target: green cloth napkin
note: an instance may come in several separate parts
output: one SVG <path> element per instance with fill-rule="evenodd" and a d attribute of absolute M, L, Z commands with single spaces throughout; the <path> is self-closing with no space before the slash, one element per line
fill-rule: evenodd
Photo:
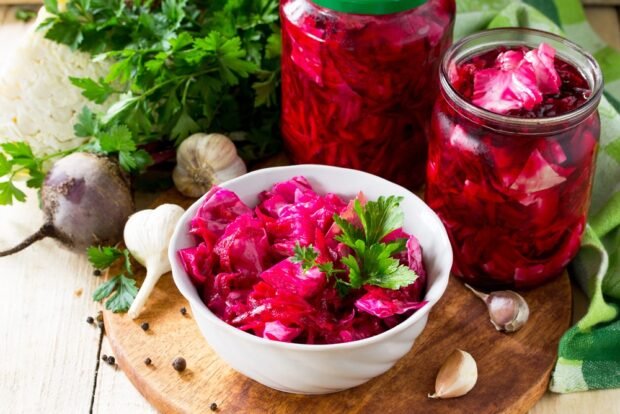
<path fill-rule="evenodd" d="M 597 36 L 588 23 L 579 0 L 457 0 L 456 38 L 487 28 L 522 26 L 548 31 L 563 35 L 588 50 L 601 65 L 605 80 L 605 95 L 599 107 L 602 129 L 589 221 L 579 255 L 571 265 L 571 272 L 591 300 L 587 314 L 573 327 L 564 334 L 559 345 L 559 355 L 550 385 L 551 391 L 562 393 L 595 389 L 620 387 L 620 114 L 620 53 L 609 47 Z"/>

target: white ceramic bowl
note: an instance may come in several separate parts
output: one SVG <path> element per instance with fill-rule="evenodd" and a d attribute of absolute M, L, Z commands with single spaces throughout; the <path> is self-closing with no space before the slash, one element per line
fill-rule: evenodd
<path fill-rule="evenodd" d="M 285 343 L 260 338 L 231 326 L 219 319 L 204 304 L 177 257 L 178 249 L 195 245 L 195 239 L 188 234 L 189 222 L 203 201 L 203 197 L 194 203 L 181 218 L 175 230 L 169 249 L 169 256 L 175 283 L 190 305 L 195 319 L 204 337 L 215 352 L 235 370 L 271 388 L 292 393 L 309 394 L 331 393 L 357 386 L 387 371 L 403 356 L 408 353 L 425 326 L 431 309 L 441 297 L 447 287 L 453 256 L 446 230 L 438 217 L 422 200 L 406 189 L 379 177 L 355 170 L 319 165 L 299 165 L 262 169 L 245 175 L 220 185 L 237 193 L 241 200 L 250 206 L 257 205 L 257 194 L 276 183 L 300 175 L 305 176 L 319 193 L 332 192 L 351 200 L 361 189 L 371 201 L 382 195 L 397 195 L 405 197 L 401 205 L 405 214 L 404 229 L 418 238 L 423 249 L 423 256 L 428 275 L 426 305 L 396 327 L 373 337 L 349 343 L 326 345 L 312 345 Z"/>

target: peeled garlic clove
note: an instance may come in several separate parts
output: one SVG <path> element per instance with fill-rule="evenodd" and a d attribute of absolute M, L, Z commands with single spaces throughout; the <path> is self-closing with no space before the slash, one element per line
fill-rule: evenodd
<path fill-rule="evenodd" d="M 200 197 L 209 190 L 212 186 L 247 173 L 246 165 L 238 155 L 234 143 L 227 137 L 221 134 L 212 134 L 196 133 L 184 140 L 177 150 L 177 164 L 173 171 L 173 180 L 176 188 L 183 194 L 190 197 Z"/>
<path fill-rule="evenodd" d="M 474 289 L 470 286 L 466 284 L 464 285 L 473 292 L 477 296 L 483 300 L 487 306 L 491 321 L 498 331 L 514 332 L 521 328 L 527 321 L 529 317 L 529 306 L 523 297 L 514 291 L 498 291 L 485 294 Z"/>
<path fill-rule="evenodd" d="M 435 393 L 427 396 L 430 398 L 453 398 L 462 396 L 468 393 L 475 385 L 477 381 L 478 375 L 477 365 L 473 357 L 467 352 L 457 349 L 447 358 L 440 369 L 436 378 L 435 387 Z"/>

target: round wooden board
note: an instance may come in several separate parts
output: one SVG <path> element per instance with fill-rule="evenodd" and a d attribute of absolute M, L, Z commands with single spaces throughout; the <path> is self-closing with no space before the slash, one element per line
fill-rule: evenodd
<path fill-rule="evenodd" d="M 162 276 L 140 318 L 132 321 L 126 314 L 104 313 L 105 328 L 119 366 L 150 403 L 161 412 L 207 413 L 211 403 L 216 402 L 220 413 L 328 413 L 332 414 L 345 413 L 521 413 L 527 412 L 545 392 L 556 356 L 559 339 L 569 325 L 571 318 L 571 286 L 566 274 L 541 287 L 523 293 L 530 306 L 530 319 L 523 329 L 510 335 L 497 332 L 489 320 L 485 305 L 462 285 L 458 279 L 451 278 L 447 291 L 431 313 L 428 324 L 410 352 L 385 374 L 351 390 L 323 396 L 306 396 L 289 394 L 273 390 L 251 380 L 229 368 L 211 349 L 198 330 L 187 303 L 176 288 L 170 275 Z M 436 373 L 443 361 L 456 347 L 470 352 L 478 363 L 479 377 L 475 388 L 464 397 L 448 400 L 433 400 L 426 397 L 433 390 Z M 173 193 L 166 193 L 157 203 L 171 202 L 187 207 L 191 201 Z M 180 374 L 170 366 L 173 359 L 179 356 L 186 358 L 188 368 Z M 149 322 L 150 328 L 145 332 L 140 327 L 141 322 Z M 153 361 L 151 366 L 146 366 L 143 361 L 148 357 Z M 185 317 L 180 312 L 182 306 L 189 310 Z M 140 283 L 144 273 L 141 269 L 137 274 Z"/>

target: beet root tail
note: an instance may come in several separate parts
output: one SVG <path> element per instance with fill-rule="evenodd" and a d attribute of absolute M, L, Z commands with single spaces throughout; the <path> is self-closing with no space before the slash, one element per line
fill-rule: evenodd
<path fill-rule="evenodd" d="M 45 223 L 39 230 L 27 238 L 17 245 L 10 249 L 2 251 L 0 251 L 0 257 L 8 256 L 18 252 L 28 247 L 32 244 L 47 237 L 55 237 L 55 229 L 52 223 Z"/>

